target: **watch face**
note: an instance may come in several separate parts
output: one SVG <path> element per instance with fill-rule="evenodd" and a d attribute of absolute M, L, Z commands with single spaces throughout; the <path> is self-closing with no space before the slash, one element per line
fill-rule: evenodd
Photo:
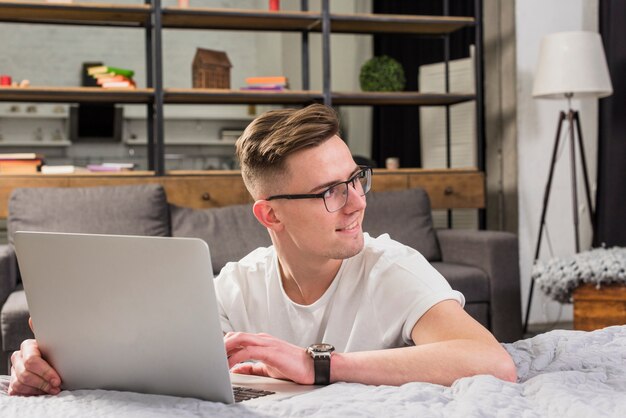
<path fill-rule="evenodd" d="M 319 343 L 317 344 L 313 344 L 309 346 L 309 350 L 315 352 L 331 352 L 335 350 L 334 346 L 330 344 L 323 343 Z"/>

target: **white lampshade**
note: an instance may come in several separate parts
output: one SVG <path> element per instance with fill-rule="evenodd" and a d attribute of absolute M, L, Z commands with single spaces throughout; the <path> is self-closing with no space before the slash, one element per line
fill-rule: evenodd
<path fill-rule="evenodd" d="M 594 32 L 579 31 L 577 32 L 564 32 L 547 35 L 542 40 L 532 95 L 538 98 L 563 99 L 566 94 L 571 94 L 575 97 L 590 97 L 597 98 L 609 96 L 613 91 L 601 38 L 599 34 Z"/>

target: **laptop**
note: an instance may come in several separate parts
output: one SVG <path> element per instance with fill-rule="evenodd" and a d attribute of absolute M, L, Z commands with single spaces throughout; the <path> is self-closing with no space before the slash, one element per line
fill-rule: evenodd
<path fill-rule="evenodd" d="M 15 248 L 36 337 L 43 356 L 61 375 L 63 389 L 106 389 L 199 398 L 205 400 L 232 403 L 236 400 L 233 385 L 245 388 L 235 390 L 240 398 L 249 402 L 267 402 L 308 392 L 316 388 L 287 381 L 229 373 L 228 365 L 218 313 L 209 249 L 203 240 L 192 238 L 153 237 L 39 232 L 15 232 L 14 237 Z"/>

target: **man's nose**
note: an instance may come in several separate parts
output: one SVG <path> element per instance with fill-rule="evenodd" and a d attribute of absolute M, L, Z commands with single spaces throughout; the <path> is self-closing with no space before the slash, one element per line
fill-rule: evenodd
<path fill-rule="evenodd" d="M 348 188 L 348 194 L 346 203 L 344 209 L 350 212 L 364 209 L 366 206 L 366 197 L 362 193 L 362 191 L 349 185 Z"/>

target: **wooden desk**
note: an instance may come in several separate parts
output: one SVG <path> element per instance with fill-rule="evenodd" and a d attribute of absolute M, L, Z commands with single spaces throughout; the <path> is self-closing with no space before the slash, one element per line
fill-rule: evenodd
<path fill-rule="evenodd" d="M 40 174 L 16 175 L 0 175 L 0 218 L 6 218 L 8 214 L 8 199 L 13 189 L 20 187 L 91 187 L 95 186 L 152 183 L 159 183 L 164 186 L 169 202 L 180 206 L 196 208 L 210 208 L 252 202 L 243 182 L 239 171 L 173 171 L 164 176 L 158 177 L 147 171 L 133 171 L 111 174 L 94 173 L 62 175 L 44 175 Z M 396 170 L 374 169 L 373 191 L 400 190 L 409 188 L 422 187 L 429 193 L 432 209 L 485 208 L 485 186 L 484 173 L 470 169 L 400 169 Z"/>
<path fill-rule="evenodd" d="M 576 288 L 573 293 L 574 315 L 574 329 L 589 331 L 604 328 L 608 326 L 626 324 L 626 285 L 620 284 L 606 285 L 597 290 L 595 285 L 591 284 L 586 284 Z"/>

